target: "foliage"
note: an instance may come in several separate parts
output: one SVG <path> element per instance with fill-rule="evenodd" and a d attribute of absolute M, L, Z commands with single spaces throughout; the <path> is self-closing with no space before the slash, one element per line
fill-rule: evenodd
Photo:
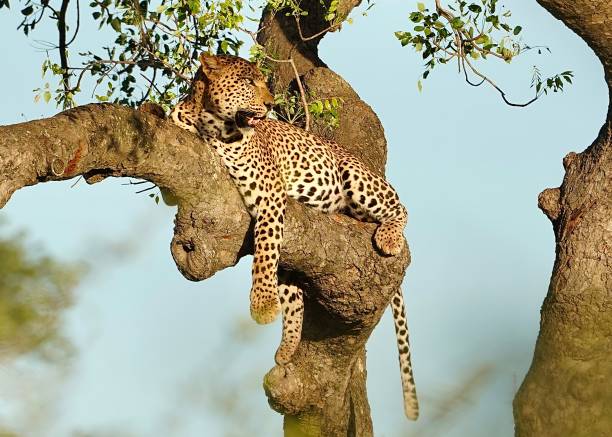
<path fill-rule="evenodd" d="M 413 31 L 398 31 L 394 34 L 403 46 L 411 45 L 416 52 L 421 53 L 425 63 L 425 69 L 421 78 L 426 79 L 436 66 L 455 61 L 459 64 L 459 71 L 463 71 L 466 81 L 472 85 L 478 86 L 486 82 L 498 90 L 505 102 L 513 106 L 525 106 L 550 91 L 556 92 L 563 91 L 564 81 L 571 84 L 572 71 L 568 71 L 543 79 L 538 68 L 534 67 L 532 86 L 535 92 L 535 97 L 524 105 L 508 102 L 503 91 L 489 78 L 483 74 L 475 67 L 475 63 L 481 59 L 486 60 L 490 56 L 509 63 L 516 57 L 530 50 L 536 50 L 541 53 L 543 48 L 550 52 L 547 47 L 534 47 L 521 43 L 519 36 L 522 31 L 521 25 L 512 25 L 507 21 L 511 16 L 511 11 L 498 4 L 498 0 L 481 0 L 471 3 L 461 0 L 455 0 L 446 10 L 441 6 L 440 1 L 436 0 L 436 7 L 432 12 L 421 2 L 417 3 L 417 10 L 410 13 L 409 20 L 414 24 Z M 475 76 L 480 83 L 471 82 Z M 419 79 L 418 86 L 420 91 L 422 85 Z"/>
<path fill-rule="evenodd" d="M 47 256 L 31 256 L 26 248 L 23 234 L 0 240 L 0 359 L 36 351 L 42 358 L 53 358 L 51 354 L 57 352 L 57 346 L 64 346 L 59 330 L 61 313 L 72 304 L 72 291 L 76 285 L 82 269 L 74 265 L 68 265 L 60 263 Z"/>
<path fill-rule="evenodd" d="M 308 95 L 309 98 L 307 104 L 309 112 L 314 118 L 322 123 L 327 129 L 334 129 L 338 127 L 340 122 L 339 113 L 343 100 L 335 97 L 323 99 Z M 275 107 L 277 108 L 274 115 L 279 119 L 289 123 L 301 125 L 305 116 L 303 106 L 299 94 L 295 92 L 287 91 L 275 96 Z"/>
<path fill-rule="evenodd" d="M 179 94 L 184 93 L 197 66 L 197 59 L 200 52 L 206 49 L 223 53 L 236 53 L 242 43 L 235 34 L 244 20 L 242 0 L 207 0 L 201 3 L 197 0 L 160 0 L 155 2 L 123 0 L 91 0 L 89 6 L 93 20 L 110 36 L 111 43 L 98 49 L 77 54 L 83 65 L 74 66 L 54 60 L 48 54 L 42 65 L 43 75 L 50 74 L 61 79 L 54 93 L 56 103 L 64 108 L 74 106 L 74 96 L 80 92 L 84 76 L 89 74 L 95 83 L 94 94 L 97 100 L 103 102 L 111 101 L 132 106 L 147 100 L 155 101 L 167 107 Z M 62 44 L 62 33 L 65 41 L 69 27 L 64 17 L 45 0 L 40 5 L 33 0 L 24 0 L 23 19 L 19 27 L 28 36 L 46 16 L 57 23 L 60 41 L 56 48 L 70 58 L 69 49 L 79 30 L 80 10 L 74 36 Z M 35 90 L 48 102 L 52 96 L 48 82 L 43 89 Z M 143 78 L 148 85 L 137 96 L 137 82 Z M 62 6 L 69 4 L 69 0 L 62 0 Z M 64 82 L 64 74 L 69 79 Z"/>
<path fill-rule="evenodd" d="M 340 10 L 340 0 L 325 1 L 324 18 L 329 26 L 314 35 L 303 35 L 299 20 L 308 14 L 297 0 L 270 0 L 260 3 L 237 0 L 139 0 L 90 0 L 89 11 L 93 20 L 109 39 L 108 43 L 82 53 L 72 53 L 70 47 L 78 35 L 81 19 L 80 3 L 76 2 L 76 22 L 73 31 L 67 20 L 67 9 L 75 4 L 74 0 L 62 0 L 59 10 L 47 1 L 21 0 L 22 20 L 18 28 L 29 36 L 45 18 L 57 23 L 59 43 L 51 47 L 59 53 L 57 61 L 48 53 L 42 65 L 42 72 L 60 80 L 55 88 L 47 82 L 35 90 L 35 99 L 48 102 L 53 98 L 57 105 L 66 108 L 76 105 L 74 98 L 82 89 L 86 76 L 92 77 L 93 96 L 99 101 L 119 103 L 134 106 L 148 100 L 158 103 L 167 110 L 185 93 L 198 65 L 198 54 L 203 51 L 236 54 L 249 35 L 255 44 L 251 50 L 251 57 L 269 73 L 273 62 L 293 62 L 285 59 L 278 59 L 256 43 L 257 32 L 249 31 L 248 24 L 259 20 L 248 15 L 266 6 L 273 13 L 280 13 L 294 18 L 299 37 L 304 41 L 320 37 L 326 32 L 336 30 L 348 19 Z M 404 47 L 409 45 L 423 56 L 426 66 L 421 78 L 426 79 L 436 66 L 456 61 L 467 82 L 475 86 L 487 83 L 497 89 L 506 103 L 515 106 L 526 106 L 548 92 L 563 91 L 565 83 L 571 83 L 572 71 L 543 78 L 536 66 L 533 77 L 534 98 L 525 104 L 513 104 L 492 80 L 479 71 L 476 64 L 491 57 L 510 63 L 514 58 L 530 50 L 541 52 L 547 47 L 532 47 L 521 42 L 522 26 L 509 24 L 511 12 L 499 4 L 499 0 L 454 0 L 446 9 L 436 0 L 433 11 L 420 1 L 409 16 L 413 29 L 394 33 Z M 327 107 L 324 101 L 307 103 L 303 95 L 301 103 L 314 118 L 323 117 L 330 127 L 337 123 L 334 106 Z M 291 96 L 285 96 L 278 101 L 289 105 L 281 110 L 289 121 L 299 117 Z M 9 7 L 9 0 L 0 0 L 0 8 Z M 363 15 L 374 5 L 368 0 Z M 77 66 L 72 64 L 73 59 L 81 63 Z M 423 88 L 420 79 L 417 87 Z"/>
<path fill-rule="evenodd" d="M 76 54 L 71 52 L 70 47 L 78 35 L 81 18 L 77 2 L 77 23 L 72 36 L 67 35 L 71 30 L 64 11 L 70 4 L 70 0 L 62 0 L 61 10 L 54 8 L 48 1 L 22 0 L 21 11 L 23 18 L 18 27 L 27 35 L 31 34 L 45 18 L 57 23 L 59 43 L 51 48 L 58 50 L 60 60 L 54 60 L 48 51 L 42 66 L 43 76 L 51 75 L 59 80 L 56 88 L 48 82 L 35 90 L 35 100 L 49 102 L 52 98 L 59 107 L 68 108 L 75 105 L 75 96 L 82 91 L 85 77 L 93 79 L 93 95 L 99 102 L 111 102 L 134 106 L 148 100 L 158 103 L 167 110 L 185 93 L 198 66 L 198 54 L 203 51 L 236 54 L 249 33 L 245 27 L 248 21 L 258 21 L 246 15 L 266 5 L 253 6 L 254 2 L 246 8 L 242 0 L 159 0 L 153 2 L 129 0 L 90 0 L 89 7 L 91 16 L 103 33 L 109 37 L 109 43 L 99 48 Z M 268 4 L 274 11 L 284 10 L 287 14 L 303 16 L 307 13 L 299 8 L 299 4 L 292 0 L 271 0 Z M 339 0 L 331 0 L 326 17 L 331 26 L 338 26 L 343 20 L 337 12 Z M 269 54 L 253 52 L 252 59 L 261 63 Z M 9 6 L 8 0 L 0 0 L 0 8 Z M 68 61 L 74 58 L 82 63 L 77 66 Z"/>

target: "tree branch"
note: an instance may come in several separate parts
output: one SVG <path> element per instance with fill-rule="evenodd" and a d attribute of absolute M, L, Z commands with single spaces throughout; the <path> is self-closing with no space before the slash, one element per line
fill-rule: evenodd
<path fill-rule="evenodd" d="M 171 192 L 179 199 L 171 250 L 178 268 L 189 280 L 204 280 L 220 270 L 235 264 L 241 256 L 250 253 L 250 218 L 234 185 L 213 148 L 194 135 L 154 116 L 120 106 L 102 104 L 79 107 L 46 119 L 0 127 L 0 207 L 4 206 L 14 192 L 22 187 L 48 181 L 67 179 L 82 175 L 89 184 L 110 176 L 146 179 Z M 339 435 L 335 431 L 346 425 L 335 421 L 337 417 L 348 417 L 342 409 L 349 402 L 367 415 L 358 418 L 369 424 L 369 409 L 364 392 L 353 385 L 365 383 L 364 344 L 383 313 L 393 292 L 400 286 L 409 258 L 407 249 L 395 257 L 383 257 L 375 250 L 371 240 L 376 225 L 359 222 L 342 215 L 326 215 L 291 201 L 288 208 L 280 266 L 286 282 L 299 284 L 307 294 L 303 339 L 291 365 L 285 368 L 274 367 L 266 378 L 266 388 L 271 404 L 281 412 L 305 414 L 327 408 L 327 436 Z M 245 277 L 245 312 L 247 307 L 248 281 Z"/>

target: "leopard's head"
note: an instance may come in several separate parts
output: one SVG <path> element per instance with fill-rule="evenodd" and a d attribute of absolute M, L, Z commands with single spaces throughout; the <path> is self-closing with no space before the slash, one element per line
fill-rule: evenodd
<path fill-rule="evenodd" d="M 201 68 L 199 73 L 206 84 L 203 95 L 203 104 L 206 109 L 221 119 L 228 121 L 235 121 L 243 127 L 247 126 L 253 126 L 260 120 L 265 117 L 273 103 L 274 99 L 267 87 L 265 78 L 256 65 L 242 58 L 226 55 L 217 56 L 204 53 L 200 56 Z"/>

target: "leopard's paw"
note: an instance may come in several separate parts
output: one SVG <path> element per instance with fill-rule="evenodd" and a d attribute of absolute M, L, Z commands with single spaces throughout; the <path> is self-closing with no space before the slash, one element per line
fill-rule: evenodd
<path fill-rule="evenodd" d="M 275 320 L 281 309 L 280 302 L 277 294 L 271 295 L 260 295 L 255 289 L 252 293 L 250 312 L 251 312 L 251 317 L 259 324 L 268 324 Z"/>
<path fill-rule="evenodd" d="M 397 255 L 402 251 L 404 244 L 404 238 L 400 228 L 399 230 L 397 225 L 388 225 L 384 223 L 377 228 L 374 238 L 377 248 L 382 251 L 385 255 L 389 255 L 393 256 Z"/>
<path fill-rule="evenodd" d="M 275 355 L 275 362 L 279 365 L 285 365 L 289 363 L 297 349 L 300 342 L 303 320 L 304 307 L 302 290 L 296 286 L 283 284 L 279 286 L 279 293 L 283 316 L 283 326 L 281 343 Z"/>

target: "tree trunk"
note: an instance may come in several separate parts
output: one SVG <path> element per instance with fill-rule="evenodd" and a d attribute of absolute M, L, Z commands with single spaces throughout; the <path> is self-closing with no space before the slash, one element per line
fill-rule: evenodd
<path fill-rule="evenodd" d="M 583 152 L 567 154 L 563 162 L 566 172 L 561 188 L 543 190 L 539 197 L 539 206 L 552 222 L 556 240 L 556 257 L 549 290 L 541 311 L 541 326 L 531 367 L 514 401 L 516 436 L 609 436 L 612 429 L 612 293 L 612 122 L 610 105 L 606 121 L 592 145 Z M 609 91 L 612 84 L 612 4 L 607 0 L 538 0 L 541 5 L 566 24 L 587 42 L 602 62 Z"/>
<path fill-rule="evenodd" d="M 152 115 L 118 106 L 104 104 L 79 107 L 47 119 L 0 127 L 0 208 L 22 187 L 48 181 L 68 179 L 80 175 L 90 184 L 108 177 L 130 176 L 149 180 L 177 199 L 178 207 L 171 250 L 178 269 L 189 280 L 203 280 L 222 269 L 235 265 L 239 258 L 252 251 L 250 219 L 236 189 L 213 148 L 194 135 Z M 400 287 L 410 256 L 407 247 L 396 257 L 383 257 L 373 248 L 372 237 L 375 225 L 356 221 L 342 215 L 325 215 L 290 200 L 288 208 L 280 265 L 281 273 L 305 291 L 305 316 L 302 341 L 290 365 L 271 369 L 264 379 L 264 388 L 272 407 L 285 415 L 285 436 L 372 436 L 373 432 L 366 390 L 366 364 L 365 344 L 388 304 L 391 295 Z M 319 98 L 335 97 L 344 99 L 339 127 L 331 135 L 363 160 L 373 171 L 383 174 L 386 155 L 386 144 L 382 127 L 377 117 L 342 78 L 326 68 L 317 55 L 317 44 L 324 34 L 306 43 L 297 40 L 292 17 L 274 17 L 265 11 L 261 21 L 270 23 L 260 35 L 261 42 L 279 59 L 293 58 L 306 87 Z M 301 3 L 311 13 L 302 19 L 302 30 L 310 35 L 328 27 L 322 18 L 323 5 L 317 0 Z M 275 83 L 277 88 L 291 86 L 295 76 L 288 64 L 278 64 Z M 338 9 L 344 16 L 358 4 L 358 0 L 341 1 Z"/>
<path fill-rule="evenodd" d="M 303 338 L 291 370 L 275 368 L 266 376 L 265 386 L 271 407 L 284 415 L 285 436 L 372 436 L 373 432 L 366 390 L 365 344 L 374 326 L 378 321 L 390 296 L 391 289 L 384 291 L 385 298 L 381 300 L 382 306 L 375 310 L 374 323 L 366 327 L 344 325 L 324 311 L 319 311 L 317 301 L 319 291 L 305 284 L 306 311 Z M 341 77 L 328 68 L 318 55 L 318 43 L 327 33 L 330 24 L 323 18 L 330 1 L 309 0 L 300 2 L 300 7 L 309 12 L 299 20 L 305 42 L 300 36 L 295 18 L 281 13 L 274 15 L 268 10 L 264 11 L 260 24 L 259 42 L 278 59 L 292 59 L 302 82 L 311 98 L 323 99 L 335 97 L 344 101 L 340 113 L 340 126 L 332 132 L 314 122 L 313 131 L 331 137 L 361 159 L 375 172 L 383 175 L 386 158 L 386 142 L 382 125 L 374 112 Z M 277 93 L 289 89 L 297 90 L 295 72 L 289 63 L 273 63 L 274 73 L 272 86 Z M 340 0 L 337 12 L 345 18 L 361 0 Z M 362 291 L 366 294 L 379 294 L 387 282 L 386 278 L 382 283 L 370 283 Z M 295 374 L 302 381 L 308 381 L 307 386 L 301 387 L 293 379 Z M 345 292 L 338 289 L 333 299 L 342 299 Z M 308 401 L 301 400 L 306 390 L 312 392 L 307 395 Z M 358 273 L 354 266 L 348 275 Z M 316 34 L 321 34 L 312 40 L 308 38 Z"/>

